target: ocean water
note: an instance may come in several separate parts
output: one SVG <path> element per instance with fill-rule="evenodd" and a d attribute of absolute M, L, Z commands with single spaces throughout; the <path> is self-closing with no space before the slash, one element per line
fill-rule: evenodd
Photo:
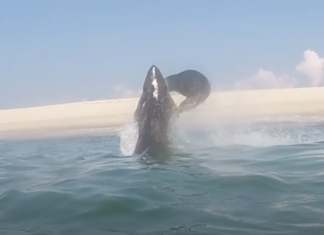
<path fill-rule="evenodd" d="M 116 234 L 219 234 L 260 235 L 264 234 L 301 235 L 324 235 L 324 124 L 320 122 L 284 122 L 267 120 L 269 121 L 199 128 L 177 127 L 175 131 L 171 154 L 164 159 L 157 160 L 130 156 L 136 140 L 136 133 L 132 124 L 128 124 L 115 134 L 92 133 L 44 139 L 4 140 L 0 142 L 0 234 L 20 235 L 31 234 L 76 234 L 81 235 Z"/>

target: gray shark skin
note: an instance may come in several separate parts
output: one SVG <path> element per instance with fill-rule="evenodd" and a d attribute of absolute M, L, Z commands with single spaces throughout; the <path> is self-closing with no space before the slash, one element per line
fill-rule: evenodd
<path fill-rule="evenodd" d="M 134 114 L 134 118 L 138 128 L 138 137 L 135 149 L 133 153 L 135 155 L 145 155 L 155 156 L 169 150 L 167 149 L 170 143 L 172 126 L 173 121 L 177 113 L 177 107 L 169 92 L 167 83 L 159 69 L 153 64 L 148 71 L 145 81 L 144 81 L 142 94 L 137 105 L 136 110 Z"/>

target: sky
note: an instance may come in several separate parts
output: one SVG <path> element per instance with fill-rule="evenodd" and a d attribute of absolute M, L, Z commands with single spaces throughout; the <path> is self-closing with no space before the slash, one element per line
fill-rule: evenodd
<path fill-rule="evenodd" d="M 259 0 L 242 1 L 232 0 L 167 0 L 163 1 L 141 0 L 46 0 L 8 0 L 0 2 L 0 109 L 17 108 L 79 101 L 131 97 L 140 93 L 145 76 L 150 66 L 154 64 L 158 66 L 164 77 L 188 69 L 198 70 L 209 78 L 214 91 L 315 86 L 323 86 L 324 66 L 324 34 L 323 28 L 324 16 L 324 1 L 318 0 L 301 1 Z"/>

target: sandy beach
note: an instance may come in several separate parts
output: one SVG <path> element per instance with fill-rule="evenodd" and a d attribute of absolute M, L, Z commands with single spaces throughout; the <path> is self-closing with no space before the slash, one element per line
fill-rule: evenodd
<path fill-rule="evenodd" d="M 105 100 L 96 101 L 71 103 L 37 107 L 4 110 L 0 110 L 0 135 L 2 138 L 14 136 L 26 136 L 51 134 L 77 130 L 82 130 L 99 129 L 109 131 L 113 131 L 130 122 L 138 100 L 138 98 L 127 99 Z M 314 116 L 319 117 L 324 116 L 324 88 L 303 88 L 268 90 L 234 91 L 232 92 L 216 92 L 212 94 L 205 103 L 194 110 L 183 114 L 181 117 L 182 122 L 190 124 L 203 125 L 225 121 L 237 121 L 255 118 L 270 118 L 281 117 L 281 118 L 294 116 L 309 117 Z M 185 98 L 176 94 L 174 98 L 177 104 L 178 104 Z"/>

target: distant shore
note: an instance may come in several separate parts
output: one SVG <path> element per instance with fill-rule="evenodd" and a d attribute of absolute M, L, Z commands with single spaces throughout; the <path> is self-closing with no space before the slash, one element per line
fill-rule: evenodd
<path fill-rule="evenodd" d="M 72 103 L 16 109 L 0 110 L 0 136 L 7 137 L 21 135 L 33 135 L 66 131 L 94 129 L 95 128 L 109 131 L 116 130 L 125 124 L 130 122 L 138 100 L 138 98 L 120 99 Z M 213 92 L 207 101 L 196 109 L 182 115 L 183 121 L 187 123 L 204 124 L 221 121 L 238 120 L 249 118 L 269 118 L 294 116 L 309 117 L 314 116 L 319 117 L 324 116 L 324 87 L 318 87 L 314 88 L 303 88 L 241 91 L 221 92 Z M 185 98 L 176 94 L 174 98 L 177 104 L 178 104 Z"/>

